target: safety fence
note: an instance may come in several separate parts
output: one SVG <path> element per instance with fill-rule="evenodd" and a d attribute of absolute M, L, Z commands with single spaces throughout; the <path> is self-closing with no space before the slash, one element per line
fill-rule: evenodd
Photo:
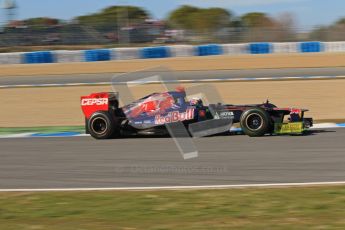
<path fill-rule="evenodd" d="M 28 64 L 51 63 L 87 62 L 91 62 L 117 60 L 144 59 L 178 57 L 199 56 L 222 55 L 260 54 L 281 53 L 305 53 L 328 52 L 345 52 L 345 42 L 298 42 L 276 43 L 266 43 L 261 43 L 222 44 L 211 44 L 194 46 L 190 45 L 181 45 L 165 46 L 134 48 L 123 48 L 101 49 L 87 50 L 71 51 L 67 50 L 53 51 L 47 51 L 15 53 L 4 53 L 0 54 L 0 64 Z"/>

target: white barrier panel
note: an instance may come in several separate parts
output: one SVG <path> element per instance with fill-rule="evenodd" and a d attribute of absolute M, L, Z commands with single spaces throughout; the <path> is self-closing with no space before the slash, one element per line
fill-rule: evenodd
<path fill-rule="evenodd" d="M 111 60 L 124 60 L 137 59 L 141 58 L 140 55 L 140 49 L 142 48 L 136 47 L 134 48 L 116 48 L 110 49 L 111 53 Z"/>
<path fill-rule="evenodd" d="M 21 64 L 22 62 L 22 53 L 20 52 L 16 53 L 0 53 L 0 64 Z"/>
<path fill-rule="evenodd" d="M 85 60 L 84 55 L 84 51 L 80 50 L 75 51 L 61 50 L 59 51 L 54 51 L 53 53 L 56 59 L 56 62 L 60 63 L 77 62 L 84 62 Z"/>
<path fill-rule="evenodd" d="M 60 63 L 81 62 L 85 62 L 85 51 L 81 50 L 72 51 L 70 50 L 62 50 L 60 51 L 52 51 L 54 57 L 54 61 Z M 110 60 L 123 60 L 138 59 L 142 58 L 141 47 L 131 47 L 127 48 L 116 48 L 110 49 L 111 55 Z M 198 46 L 186 45 L 174 45 L 168 46 L 170 53 L 171 57 L 181 57 L 196 56 L 197 54 L 196 49 L 197 51 Z M 224 55 L 233 55 L 248 54 L 250 53 L 249 48 L 250 44 L 246 43 L 241 43 L 239 44 L 224 44 L 220 45 L 222 49 Z M 270 43 L 272 47 L 272 53 L 293 53 L 300 52 L 300 42 L 286 42 L 284 43 Z M 18 52 L 16 53 L 0 53 L 0 64 L 21 64 L 23 59 L 23 52 Z M 345 41 L 339 41 L 335 42 L 324 42 L 320 44 L 325 48 L 321 50 L 324 52 L 345 52 Z"/>
<path fill-rule="evenodd" d="M 273 53 L 294 53 L 299 52 L 298 47 L 298 43 L 294 42 L 286 42 L 284 43 L 272 43 L 273 45 Z"/>
<path fill-rule="evenodd" d="M 339 42 L 324 42 L 325 52 L 344 52 L 345 50 L 345 42 L 341 42 L 341 41 Z"/>
<path fill-rule="evenodd" d="M 225 44 L 221 45 L 223 50 L 223 54 L 226 55 L 234 55 L 247 54 L 248 52 L 248 44 L 246 43 L 241 43 L 239 44 Z"/>
<path fill-rule="evenodd" d="M 172 58 L 173 57 L 182 57 L 195 56 L 194 47 L 195 46 L 189 45 L 175 45 L 171 46 L 168 46 L 170 50 Z"/>

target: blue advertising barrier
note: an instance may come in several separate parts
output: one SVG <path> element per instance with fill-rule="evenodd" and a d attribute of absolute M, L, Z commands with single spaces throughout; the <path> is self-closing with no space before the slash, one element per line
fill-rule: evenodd
<path fill-rule="evenodd" d="M 41 51 L 37 52 L 32 52 L 24 53 L 23 56 L 23 63 L 26 64 L 32 64 L 47 63 L 51 63 L 55 62 L 54 60 L 54 56 L 52 52 L 50 51 Z"/>
<path fill-rule="evenodd" d="M 196 47 L 196 55 L 199 56 L 219 55 L 223 54 L 223 50 L 221 46 L 217 44 L 210 44 L 206 45 L 201 45 Z"/>
<path fill-rule="evenodd" d="M 323 44 L 320 42 L 301 42 L 300 45 L 300 52 L 319 52 L 323 51 Z"/>
<path fill-rule="evenodd" d="M 99 49 L 95 50 L 86 50 L 85 53 L 85 60 L 88 62 L 104 61 L 108 61 L 111 60 L 111 51 L 106 49 Z"/>
<path fill-rule="evenodd" d="M 250 43 L 249 46 L 249 53 L 252 54 L 267 54 L 272 52 L 272 45 L 269 43 Z"/>
<path fill-rule="evenodd" d="M 229 55 L 242 54 L 242 53 L 255 54 L 284 53 L 294 53 L 298 52 L 302 53 L 321 52 L 345 52 L 345 42 L 327 42 L 311 41 L 309 42 L 300 42 L 278 43 L 261 42 L 234 44 L 208 44 L 195 46 L 189 45 L 162 46 L 137 48 L 133 47 L 127 48 L 105 49 L 101 49 L 73 51 L 44 51 L 20 53 L 8 53 L 0 54 L 0 64 L 37 64 L 41 63 L 68 62 L 78 62 L 83 61 L 90 62 L 115 60 L 125 60 L 143 58 L 141 59 L 160 58 L 164 58 L 180 56 L 188 57 L 189 56 Z"/>
<path fill-rule="evenodd" d="M 150 58 L 164 58 L 171 57 L 171 53 L 169 47 L 162 46 L 160 47 L 149 47 L 143 48 L 140 50 L 140 54 L 141 58 L 147 59 Z"/>

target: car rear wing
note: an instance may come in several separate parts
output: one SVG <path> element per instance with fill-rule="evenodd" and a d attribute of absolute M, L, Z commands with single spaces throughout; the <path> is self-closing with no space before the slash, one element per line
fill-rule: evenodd
<path fill-rule="evenodd" d="M 99 93 L 93 93 L 87 96 L 82 96 L 81 99 L 81 107 L 85 117 L 88 119 L 92 116 L 92 114 L 98 111 L 107 111 L 109 110 L 109 106 L 113 105 L 118 106 L 118 100 L 119 94 L 116 92 L 101 92 Z"/>

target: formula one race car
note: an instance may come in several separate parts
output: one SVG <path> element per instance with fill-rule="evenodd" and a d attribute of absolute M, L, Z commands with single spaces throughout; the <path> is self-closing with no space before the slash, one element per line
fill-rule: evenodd
<path fill-rule="evenodd" d="M 130 135 L 166 135 L 170 134 L 168 126 L 178 123 L 182 124 L 189 135 L 192 136 L 206 136 L 229 131 L 233 123 L 239 123 L 243 133 L 249 136 L 254 137 L 262 136 L 268 134 L 302 134 L 313 125 L 313 118 L 304 118 L 304 113 L 309 110 L 304 109 L 286 108 L 279 108 L 268 102 L 260 104 L 248 105 L 214 104 L 204 105 L 200 98 L 194 98 L 188 101 L 184 90 L 170 91 L 172 92 L 154 93 L 142 98 L 122 107 L 119 107 L 119 97 L 118 93 L 95 93 L 88 96 L 81 97 L 81 102 L 82 110 L 85 116 L 86 125 L 85 123 L 86 133 L 97 139 L 106 139 Z M 209 130 L 200 135 L 200 130 Z"/>

